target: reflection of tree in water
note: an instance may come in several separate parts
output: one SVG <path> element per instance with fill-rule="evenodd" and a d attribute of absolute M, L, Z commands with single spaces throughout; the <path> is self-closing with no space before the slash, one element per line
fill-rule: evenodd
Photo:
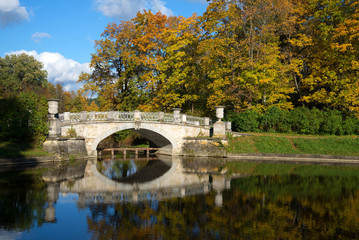
<path fill-rule="evenodd" d="M 359 179 L 355 178 L 335 177 L 305 177 L 283 176 L 263 177 L 265 176 L 243 178 L 232 181 L 232 189 L 223 192 L 223 207 L 215 206 L 215 192 L 202 196 L 194 196 L 163 201 L 155 201 L 141 202 L 136 205 L 131 204 L 89 205 L 92 214 L 88 218 L 89 230 L 93 232 L 95 238 L 106 239 L 139 239 L 143 238 L 178 239 L 188 238 L 207 239 L 328 239 L 336 239 L 341 238 L 350 239 L 359 237 L 359 194 L 358 187 Z"/>
<path fill-rule="evenodd" d="M 105 239 L 145 239 L 143 238 L 177 239 L 188 238 L 188 236 L 197 237 L 200 239 L 209 238 L 213 238 L 217 233 L 219 237 L 222 234 L 209 231 L 202 232 L 201 229 L 205 229 L 208 222 L 206 214 L 209 208 L 216 208 L 214 204 L 208 205 L 206 201 L 214 202 L 214 195 L 210 194 L 206 196 L 187 197 L 183 199 L 178 198 L 167 201 L 150 201 L 138 203 L 137 205 L 129 204 L 118 204 L 102 206 L 91 205 L 89 207 L 91 211 L 91 217 L 88 218 L 89 230 L 94 233 L 94 238 Z"/>
<path fill-rule="evenodd" d="M 32 228 L 36 222 L 39 227 L 43 223 L 45 215 L 45 210 L 47 202 L 47 191 L 45 185 L 35 176 L 20 173 L 11 172 L 9 178 L 7 178 L 4 173 L 0 180 L 6 179 L 9 183 L 0 184 L 0 227 L 6 230 L 27 230 Z"/>

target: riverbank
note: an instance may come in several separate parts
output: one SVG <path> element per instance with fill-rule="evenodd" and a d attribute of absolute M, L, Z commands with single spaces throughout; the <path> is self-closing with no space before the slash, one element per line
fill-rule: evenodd
<path fill-rule="evenodd" d="M 251 135 L 247 135 L 236 137 L 228 137 L 228 144 L 225 148 L 229 156 L 239 154 L 241 155 L 246 154 L 291 154 L 295 155 L 299 154 L 303 155 L 323 155 L 346 156 L 359 156 L 359 136 L 353 136 L 340 137 L 334 136 L 301 136 L 262 134 Z"/>
<path fill-rule="evenodd" d="M 8 141 L 4 142 L 0 142 L 0 159 L 11 159 L 22 158 L 43 157 L 49 157 L 53 155 L 55 155 L 42 149 L 37 147 L 30 144 L 22 143 L 16 143 Z"/>
<path fill-rule="evenodd" d="M 200 157 L 199 153 L 206 152 L 208 156 L 225 157 L 231 161 L 280 162 L 317 164 L 315 163 L 334 164 L 359 164 L 359 136 L 342 137 L 332 136 L 300 136 L 264 134 L 245 135 L 236 137 L 230 136 L 225 140 L 226 145 L 221 139 L 213 139 L 207 143 L 204 139 L 198 139 L 194 142 L 187 143 L 187 156 Z M 58 162 L 66 160 L 75 160 L 76 156 L 71 155 L 66 157 L 50 153 L 32 146 L 17 145 L 8 142 L 0 143 L 0 166 L 33 165 L 44 163 Z"/>

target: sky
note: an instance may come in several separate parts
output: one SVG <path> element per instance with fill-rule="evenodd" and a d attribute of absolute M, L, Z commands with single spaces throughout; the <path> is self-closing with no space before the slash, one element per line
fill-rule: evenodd
<path fill-rule="evenodd" d="M 0 0 L 0 57 L 10 54 L 16 54 L 25 53 L 33 56 L 43 64 L 48 73 L 48 80 L 55 84 L 60 83 L 66 91 L 76 90 L 81 86 L 76 83 L 80 72 L 90 72 L 89 63 L 91 59 L 91 54 L 95 52 L 94 41 L 101 39 L 100 35 L 109 23 L 115 22 L 119 23 L 123 20 L 129 20 L 135 16 L 137 12 L 146 9 L 168 15 L 189 17 L 193 14 L 202 15 L 208 5 L 207 0 Z"/>

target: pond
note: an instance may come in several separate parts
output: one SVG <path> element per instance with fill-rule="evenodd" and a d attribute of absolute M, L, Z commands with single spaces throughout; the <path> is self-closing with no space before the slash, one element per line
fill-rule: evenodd
<path fill-rule="evenodd" d="M 239 239 L 359 239 L 359 168 L 355 166 L 322 166 L 291 164 L 276 164 L 245 162 L 231 162 L 221 159 L 190 159 L 162 157 L 158 159 L 119 159 L 99 161 L 92 159 L 54 167 L 21 171 L 0 171 L 0 239 Z"/>

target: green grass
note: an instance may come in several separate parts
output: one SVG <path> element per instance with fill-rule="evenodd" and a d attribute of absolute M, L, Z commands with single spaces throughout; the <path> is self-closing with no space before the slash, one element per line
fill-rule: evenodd
<path fill-rule="evenodd" d="M 284 136 L 276 136 L 270 135 L 268 136 L 259 135 L 255 136 L 247 136 L 231 138 L 229 140 L 229 144 L 226 150 L 231 153 L 269 153 L 292 154 L 311 154 L 334 155 L 348 155 L 359 156 L 359 137 L 336 137 L 332 136 L 328 137 L 320 137 Z"/>
<path fill-rule="evenodd" d="M 286 164 L 263 163 L 233 161 L 227 163 L 225 167 L 229 170 L 228 174 L 239 174 L 255 176 L 263 176 L 292 175 L 297 175 L 305 177 L 315 176 L 348 177 L 359 177 L 359 166 L 335 166 L 313 165 Z"/>
<path fill-rule="evenodd" d="M 51 154 L 43 150 L 33 146 L 30 144 L 19 143 L 7 142 L 1 142 L 0 145 L 0 158 L 11 158 L 32 157 L 38 157 L 49 156 L 53 154 Z"/>

